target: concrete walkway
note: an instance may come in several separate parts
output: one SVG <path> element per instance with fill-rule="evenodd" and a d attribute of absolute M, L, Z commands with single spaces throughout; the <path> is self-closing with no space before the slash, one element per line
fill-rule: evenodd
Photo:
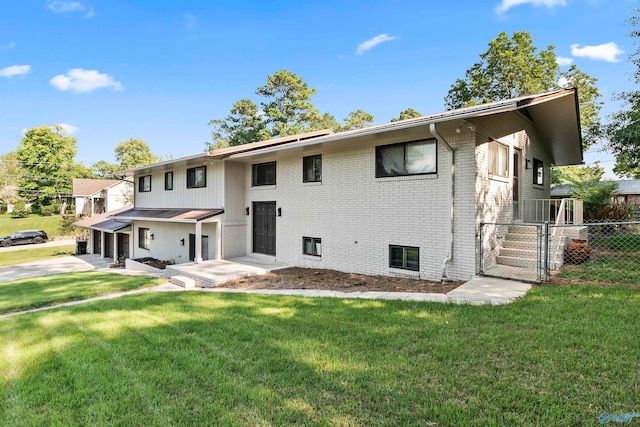
<path fill-rule="evenodd" d="M 24 311 L 0 315 L 0 319 L 25 313 L 47 310 L 114 298 L 144 292 L 180 292 L 239 293 L 273 295 L 283 295 L 307 297 L 322 297 L 417 301 L 479 305 L 486 304 L 496 305 L 509 303 L 520 297 L 524 296 L 531 287 L 530 283 L 487 277 L 476 277 L 447 293 L 379 292 L 348 292 L 325 290 L 292 289 L 284 290 L 260 289 L 235 289 L 220 287 L 186 289 L 168 282 L 154 287 L 113 294 Z M 130 275 L 150 274 L 143 272 L 108 267 L 112 260 L 102 258 L 98 255 L 81 255 L 62 257 L 0 268 L 0 282 L 71 272 L 95 270 Z"/>
<path fill-rule="evenodd" d="M 215 293 L 238 293 L 268 295 L 279 295 L 309 297 L 328 297 L 348 299 L 365 299 L 396 300 L 481 305 L 497 305 L 509 303 L 520 297 L 524 296 L 531 287 L 531 284 L 488 277 L 475 277 L 468 282 L 446 294 L 432 293 L 390 292 L 348 292 L 321 290 L 282 290 L 258 289 L 206 288 L 200 288 L 186 289 L 168 282 L 154 287 L 117 293 L 44 307 L 0 315 L 0 320 L 17 315 L 73 306 L 97 301 L 113 299 L 128 295 L 150 292 L 192 292 Z"/>
<path fill-rule="evenodd" d="M 532 285 L 527 283 L 488 277 L 474 277 L 470 281 L 447 293 L 381 292 L 348 292 L 327 290 L 289 289 L 278 290 L 268 289 L 238 289 L 219 287 L 185 289 L 179 286 L 169 283 L 161 285 L 152 289 L 158 291 L 186 291 L 224 293 L 242 293 L 272 295 L 286 295 L 291 296 L 314 297 L 354 298 L 369 299 L 396 300 L 450 303 L 480 305 L 488 304 L 495 305 L 506 304 L 512 302 L 516 299 L 525 295 Z"/>

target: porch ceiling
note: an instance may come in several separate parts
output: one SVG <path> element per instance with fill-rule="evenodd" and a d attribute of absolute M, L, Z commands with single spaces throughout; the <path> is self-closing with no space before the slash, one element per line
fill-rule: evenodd
<path fill-rule="evenodd" d="M 520 110 L 535 123 L 539 133 L 547 143 L 553 158 L 554 165 L 559 166 L 579 164 L 583 163 L 582 141 L 579 119 L 577 92 L 573 91 L 565 91 L 554 94 L 526 100 L 519 103 Z"/>
<path fill-rule="evenodd" d="M 148 209 L 135 208 L 122 212 L 112 216 L 117 221 L 127 220 L 140 220 L 166 222 L 193 223 L 205 220 L 224 213 L 224 209 Z"/>

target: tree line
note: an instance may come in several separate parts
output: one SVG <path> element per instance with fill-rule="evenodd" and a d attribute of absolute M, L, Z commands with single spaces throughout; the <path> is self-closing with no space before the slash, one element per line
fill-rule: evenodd
<path fill-rule="evenodd" d="M 624 101 L 625 109 L 612 115 L 606 125 L 601 124 L 600 112 L 603 104 L 597 85 L 597 79 L 582 72 L 575 64 L 563 72 L 558 65 L 554 45 L 541 50 L 534 46 L 532 36 L 526 31 L 516 31 L 511 37 L 503 31 L 488 44 L 488 49 L 479 55 L 480 59 L 467 70 L 464 75 L 453 82 L 444 100 L 445 110 L 571 87 L 578 88 L 583 148 L 587 149 L 597 142 L 602 142 L 616 157 L 615 173 L 640 179 L 640 108 L 640 91 L 629 91 L 617 95 L 617 99 Z M 362 109 L 353 110 L 341 122 L 328 112 L 321 112 L 313 106 L 312 98 L 317 92 L 300 77 L 284 68 L 267 77 L 266 83 L 256 89 L 257 103 L 246 97 L 235 102 L 226 117 L 210 120 L 211 141 L 205 143 L 207 150 L 243 144 L 316 130 L 329 129 L 338 132 L 367 127 L 374 123 L 374 116 Z M 72 178 L 107 177 L 116 171 L 150 164 L 163 160 L 151 153 L 147 143 L 138 139 L 125 140 L 116 146 L 115 155 L 118 163 L 112 164 L 102 160 L 88 167 L 74 161 L 77 141 L 56 124 L 28 129 L 16 150 L 0 157 L 0 189 L 17 185 L 17 196 L 36 203 L 47 203 L 71 192 Z M 596 164 L 587 169 L 574 166 L 555 168 L 552 172 L 553 183 L 562 183 L 598 179 L 602 176 L 602 168 Z M 633 10 L 630 22 L 632 39 L 640 37 L 640 10 Z M 408 107 L 390 121 L 397 121 L 421 116 L 421 112 Z M 629 57 L 637 68 L 633 81 L 640 84 L 640 49 Z M 7 199 L 7 194 L 0 194 L 0 199 Z"/>

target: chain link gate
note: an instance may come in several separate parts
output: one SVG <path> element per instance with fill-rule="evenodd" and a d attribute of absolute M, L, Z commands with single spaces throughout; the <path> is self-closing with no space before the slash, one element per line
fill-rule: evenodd
<path fill-rule="evenodd" d="M 543 282 L 546 278 L 546 247 L 545 231 L 548 227 L 542 224 L 480 223 L 480 232 L 479 270 L 482 275 L 533 282 Z"/>

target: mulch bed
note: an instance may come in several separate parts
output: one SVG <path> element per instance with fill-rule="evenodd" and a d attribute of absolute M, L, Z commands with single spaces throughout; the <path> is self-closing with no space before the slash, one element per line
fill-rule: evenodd
<path fill-rule="evenodd" d="M 348 292 L 380 291 L 387 292 L 443 293 L 447 293 L 461 285 L 464 281 L 446 282 L 439 282 L 400 277 L 376 276 L 340 272 L 332 270 L 293 267 L 274 271 L 265 275 L 253 276 L 232 280 L 220 285 L 220 287 L 240 289 L 301 289 L 328 290 Z"/>

